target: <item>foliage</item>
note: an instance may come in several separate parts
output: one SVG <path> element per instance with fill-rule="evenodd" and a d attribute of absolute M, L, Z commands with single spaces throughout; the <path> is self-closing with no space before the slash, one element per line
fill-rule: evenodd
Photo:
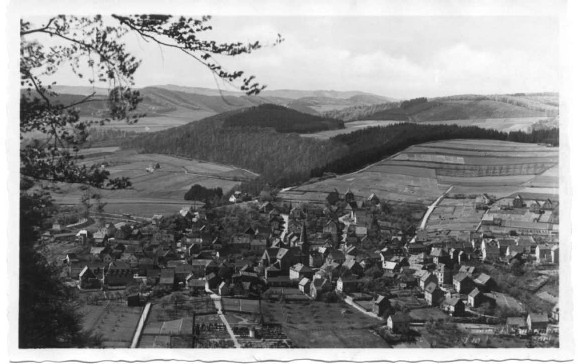
<path fill-rule="evenodd" d="M 82 325 L 73 300 L 73 296 L 68 288 L 59 280 L 60 268 L 53 264 L 48 263 L 46 259 L 35 247 L 39 237 L 39 230 L 44 222 L 50 217 L 53 210 L 50 196 L 45 192 L 22 192 L 20 196 L 20 280 L 19 303 L 19 348 L 28 348 L 82 347 L 94 344 L 97 340 L 82 332 Z"/>
<path fill-rule="evenodd" d="M 194 200 L 206 202 L 212 200 L 216 198 L 219 199 L 223 196 L 223 192 L 220 187 L 214 188 L 207 188 L 197 184 L 195 184 L 185 193 L 184 198 L 186 200 Z"/>

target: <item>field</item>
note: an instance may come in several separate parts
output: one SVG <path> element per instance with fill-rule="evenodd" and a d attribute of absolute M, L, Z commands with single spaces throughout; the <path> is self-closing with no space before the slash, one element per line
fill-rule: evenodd
<path fill-rule="evenodd" d="M 501 118 L 479 119 L 444 120 L 442 121 L 420 121 L 420 124 L 441 124 L 448 125 L 455 124 L 459 126 L 476 126 L 481 128 L 494 129 L 505 132 L 516 131 L 524 131 L 526 132 L 531 130 L 532 124 L 541 120 L 545 119 L 545 117 L 515 117 L 513 118 Z"/>
<path fill-rule="evenodd" d="M 495 129 L 502 132 L 519 131 L 530 131 L 533 124 L 545 118 L 543 117 L 519 117 L 514 118 L 501 118 L 479 119 L 446 120 L 438 121 L 419 121 L 419 124 L 437 124 L 450 125 L 455 124 L 459 126 L 475 126 L 488 129 Z M 360 120 L 358 121 L 346 122 L 344 129 L 325 131 L 309 134 L 300 134 L 304 137 L 311 137 L 321 139 L 328 139 L 337 135 L 350 133 L 365 128 L 379 126 L 386 126 L 402 122 L 393 120 Z"/>
<path fill-rule="evenodd" d="M 427 230 L 433 231 L 438 230 L 452 230 L 461 231 L 474 230 L 479 224 L 482 218 L 484 210 L 476 211 L 475 204 L 475 199 L 458 199 L 444 198 L 438 205 L 429 217 L 427 224 Z"/>
<path fill-rule="evenodd" d="M 110 303 L 103 305 L 84 305 L 81 310 L 84 318 L 83 326 L 84 330 L 93 332 L 94 334 L 102 336 L 102 346 L 106 348 L 129 348 L 142 312 L 142 307 L 127 307 L 125 303 Z"/>
<path fill-rule="evenodd" d="M 171 113 L 155 116 L 146 116 L 139 119 L 137 123 L 133 124 L 128 124 L 123 121 L 113 121 L 102 126 L 98 128 L 111 129 L 116 129 L 137 132 L 154 132 L 170 128 L 179 126 L 214 115 L 216 113 L 202 110 L 180 110 Z M 95 120 L 87 117 L 81 117 L 81 120 Z"/>
<path fill-rule="evenodd" d="M 105 212 L 122 214 L 124 213 L 148 216 L 157 213 L 177 212 L 181 207 L 191 203 L 184 200 L 184 195 L 192 185 L 198 184 L 208 188 L 215 188 L 220 187 L 225 194 L 240 183 L 257 177 L 257 175 L 249 171 L 230 166 L 157 154 L 140 154 L 130 150 L 119 150 L 115 148 L 92 148 L 81 152 L 86 155 L 84 163 L 89 164 L 103 164 L 110 173 L 111 178 L 122 177 L 129 177 L 132 183 L 132 187 L 124 190 L 100 190 L 101 194 L 106 205 Z M 80 185 L 66 184 L 58 184 L 59 190 L 53 194 L 56 202 L 61 204 L 78 205 L 83 192 Z M 151 172 L 146 170 L 157 163 L 161 167 Z"/>
<path fill-rule="evenodd" d="M 286 334 L 297 347 L 302 348 L 386 348 L 390 347 L 383 339 L 370 330 L 386 323 L 369 317 L 359 312 L 355 309 L 343 303 L 327 303 L 316 301 L 306 301 L 297 303 L 263 302 L 264 320 L 269 323 L 281 324 Z"/>
<path fill-rule="evenodd" d="M 353 173 L 298 186 L 280 193 L 281 198 L 289 201 L 321 203 L 330 191 L 336 189 L 343 194 L 349 187 L 358 198 L 365 198 L 374 192 L 382 200 L 409 202 L 429 205 L 451 186 L 453 186 L 452 194 L 472 195 L 486 193 L 502 198 L 517 192 L 557 195 L 558 191 L 557 177 L 558 161 L 558 148 L 532 144 L 490 140 L 446 140 L 413 146 L 399 153 Z"/>
<path fill-rule="evenodd" d="M 302 137 L 309 137 L 321 139 L 325 140 L 333 137 L 337 135 L 350 133 L 358 130 L 370 127 L 381 126 L 388 126 L 393 124 L 400 123 L 400 121 L 380 120 L 362 120 L 358 121 L 348 122 L 344 124 L 345 128 L 342 129 L 323 131 L 315 133 L 305 134 L 301 134 Z"/>

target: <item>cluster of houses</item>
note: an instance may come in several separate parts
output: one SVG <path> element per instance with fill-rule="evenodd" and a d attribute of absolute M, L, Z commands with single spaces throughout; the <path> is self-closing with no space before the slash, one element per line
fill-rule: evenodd
<path fill-rule="evenodd" d="M 155 215 L 147 224 L 109 223 L 94 232 L 82 230 L 70 236 L 89 248 L 88 253 L 79 255 L 69 254 L 63 259 L 70 278 L 78 281 L 78 288 L 85 290 L 113 290 L 136 286 L 164 291 L 185 290 L 194 295 L 211 293 L 223 296 L 258 296 L 269 287 L 296 287 L 312 299 L 320 299 L 332 292 L 361 301 L 370 301 L 364 306 L 367 312 L 387 319 L 388 327 L 397 332 L 404 332 L 411 319 L 407 312 L 417 308 L 436 308 L 448 315 L 456 317 L 467 315 L 485 303 L 492 305 L 510 305 L 516 300 L 495 290 L 495 282 L 486 274 L 476 270 L 476 261 L 511 263 L 522 261 L 557 264 L 559 257 L 557 242 L 538 243 L 530 236 L 496 237 L 483 233 L 476 234 L 468 232 L 452 239 L 430 239 L 426 231 L 420 231 L 414 236 L 408 237 L 383 218 L 388 207 L 374 194 L 360 200 L 349 189 L 343 196 L 336 190 L 328 194 L 325 206 L 280 206 L 267 201 L 258 206 L 258 213 L 267 224 L 253 224 L 227 238 L 223 238 L 222 228 L 208 218 L 203 208 L 185 207 L 178 213 L 190 222 L 189 227 L 177 231 L 160 228 L 163 215 Z M 516 315 L 509 320 L 511 326 L 533 330 L 541 325 L 542 314 L 529 313 L 525 327 Z M 374 281 L 383 281 L 386 286 L 372 287 Z M 520 305 L 520 317 L 525 312 Z"/>

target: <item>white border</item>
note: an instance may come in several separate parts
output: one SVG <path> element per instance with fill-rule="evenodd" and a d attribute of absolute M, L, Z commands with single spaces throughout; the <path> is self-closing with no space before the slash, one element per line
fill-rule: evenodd
<path fill-rule="evenodd" d="M 572 288 L 576 271 L 572 262 L 576 260 L 571 227 L 576 231 L 577 206 L 572 199 L 577 180 L 573 178 L 571 158 L 575 156 L 576 116 L 576 68 L 578 64 L 575 51 L 576 43 L 576 2 L 537 0 L 520 1 L 460 1 L 456 0 L 428 1 L 326 1 L 307 2 L 303 1 L 173 1 L 169 4 L 165 1 L 114 1 L 110 0 L 83 2 L 68 0 L 57 1 L 43 0 L 13 1 L 9 5 L 4 24 L 7 37 L 5 54 L 9 55 L 7 64 L 1 69 L 7 76 L 0 86 L 8 101 L 7 113 L 1 112 L 1 120 L 6 120 L 5 129 L 1 127 L 8 158 L 2 158 L 1 171 L 9 178 L 7 187 L 2 186 L 2 193 L 8 192 L 2 218 L 3 230 L 8 233 L 1 246 L 6 250 L 7 264 L 2 279 L 8 300 L 7 321 L 2 327 L 4 332 L 11 361 L 46 361 L 83 360 L 92 362 L 103 360 L 129 360 L 172 359 L 188 361 L 204 360 L 209 361 L 220 360 L 244 362 L 275 360 L 287 361 L 307 358 L 321 360 L 345 361 L 404 360 L 414 361 L 483 360 L 497 360 L 514 358 L 520 360 L 566 360 L 574 358 L 574 330 L 576 318 L 572 314 Z M 426 16 L 457 15 L 495 16 L 506 15 L 535 16 L 559 16 L 561 21 L 561 68 L 563 84 L 561 91 L 561 182 L 560 189 L 561 211 L 561 252 L 572 252 L 561 256 L 561 336 L 560 349 L 440 349 L 436 350 L 424 349 L 393 350 L 387 349 L 355 349 L 233 350 L 122 350 L 17 350 L 18 238 L 18 165 L 19 134 L 16 121 L 18 117 L 18 93 L 14 91 L 19 88 L 18 60 L 19 40 L 17 31 L 19 19 L 22 15 L 43 15 L 57 12 L 83 14 L 110 13 L 112 8 L 116 13 L 145 13 L 149 12 L 183 14 L 246 15 L 275 15 L 296 16 L 296 27 L 300 16 L 324 15 L 328 16 L 367 15 L 399 16 L 418 15 Z"/>

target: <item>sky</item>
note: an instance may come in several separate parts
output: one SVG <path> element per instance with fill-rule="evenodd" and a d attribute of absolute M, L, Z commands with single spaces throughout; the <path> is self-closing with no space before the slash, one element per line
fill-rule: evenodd
<path fill-rule="evenodd" d="M 482 94 L 559 91 L 559 18 L 544 16 L 338 16 L 217 16 L 212 19 L 213 30 L 205 33 L 207 39 L 226 41 L 258 41 L 271 45 L 279 32 L 286 41 L 277 46 L 264 48 L 249 55 L 218 58 L 222 65 L 231 70 L 242 70 L 257 77 L 258 81 L 272 89 L 363 91 L 396 98 L 427 97 L 461 94 Z M 126 37 L 127 48 L 143 61 L 135 77 L 137 87 L 167 84 L 214 88 L 218 87 L 212 74 L 189 57 L 175 50 L 163 49 L 133 34 Z M 55 77 L 58 84 L 83 85 L 70 72 L 61 72 Z"/>

